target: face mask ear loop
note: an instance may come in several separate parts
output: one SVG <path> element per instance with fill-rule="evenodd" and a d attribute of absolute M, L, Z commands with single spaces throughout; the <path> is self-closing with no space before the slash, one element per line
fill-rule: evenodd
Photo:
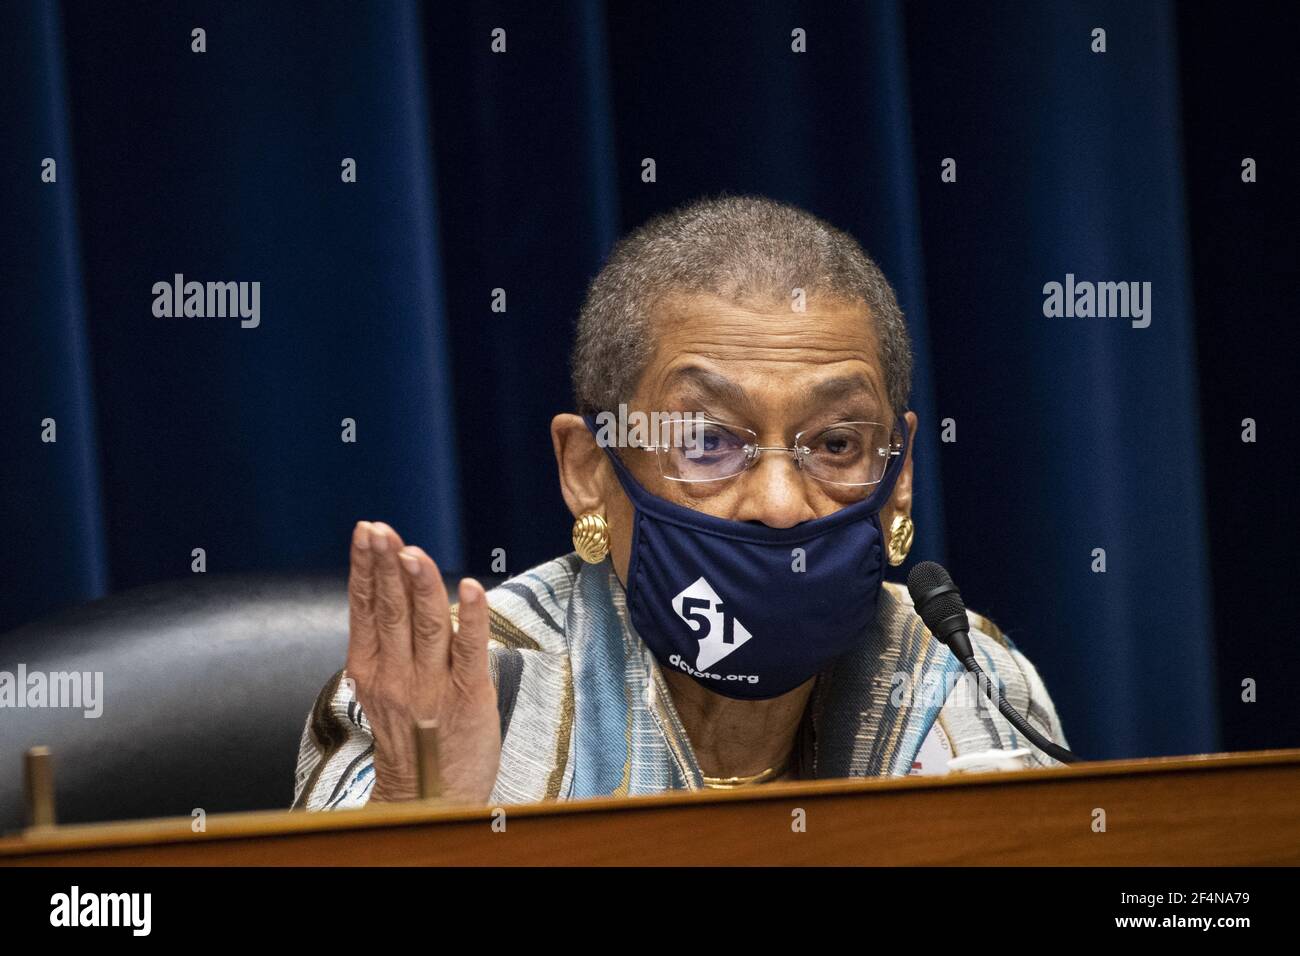
<path fill-rule="evenodd" d="M 892 460 L 889 467 L 895 468 L 891 477 L 887 467 L 886 478 L 882 478 L 882 482 L 888 480 L 888 494 L 881 498 L 880 505 L 872 512 L 871 519 L 879 541 L 884 542 L 886 537 L 881 518 L 881 513 L 887 504 L 903 468 L 911 439 L 905 416 L 900 415 L 898 421 L 903 441 L 897 457 L 897 466 Z M 880 582 L 883 587 L 883 575 Z"/>
<path fill-rule="evenodd" d="M 911 438 L 905 417 L 899 415 L 898 424 L 902 437 L 901 447 L 896 455 L 891 455 L 891 460 L 886 469 L 877 488 L 867 500 L 878 498 L 878 503 L 871 512 L 878 531 L 884 536 L 879 521 L 879 515 L 890 499 L 905 462 Z"/>
<path fill-rule="evenodd" d="M 610 461 L 618 480 L 630 499 L 635 503 L 635 496 L 632 492 L 632 488 L 636 488 L 639 493 L 648 494 L 618 455 L 614 447 L 599 444 L 598 436 L 599 432 L 593 416 L 583 415 L 584 420 L 601 450 L 605 452 Z"/>

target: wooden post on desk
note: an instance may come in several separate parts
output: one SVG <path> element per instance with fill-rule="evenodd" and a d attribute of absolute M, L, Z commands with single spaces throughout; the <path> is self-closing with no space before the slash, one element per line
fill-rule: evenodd
<path fill-rule="evenodd" d="M 437 720 L 418 720 L 415 728 L 416 736 L 419 791 L 420 798 L 426 800 L 437 799 L 442 796 L 436 732 L 437 728 Z"/>
<path fill-rule="evenodd" d="M 24 774 L 27 802 L 29 827 L 35 829 L 52 827 L 56 825 L 56 819 L 53 776 L 52 757 L 48 748 L 43 746 L 29 748 L 24 757 Z"/>

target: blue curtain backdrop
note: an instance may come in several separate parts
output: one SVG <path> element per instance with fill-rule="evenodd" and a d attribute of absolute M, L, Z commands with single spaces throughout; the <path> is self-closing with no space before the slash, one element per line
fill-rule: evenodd
<path fill-rule="evenodd" d="M 659 211 L 704 194 L 754 192 L 798 203 L 857 235 L 895 284 L 917 347 L 917 556 L 947 561 L 972 605 L 998 621 L 1041 668 L 1076 751 L 1100 758 L 1300 744 L 1300 725 L 1279 678 L 1294 657 L 1269 630 L 1292 560 L 1295 521 L 1279 473 L 1292 426 L 1284 377 L 1293 366 L 1294 211 L 1277 123 L 1294 121 L 1284 33 L 1269 17 L 1151 3 L 616 4 L 371 5 L 17 3 L 0 12 L 4 89 L 0 405 L 4 476 L 0 630 L 110 591 L 190 573 L 192 549 L 205 548 L 208 572 L 344 567 L 348 530 L 358 517 L 385 519 L 451 569 L 485 572 L 501 547 L 511 574 L 567 550 L 569 518 L 557 489 L 547 423 L 569 404 L 567 353 L 582 292 L 617 236 Z M 1153 323 L 1043 317 L 1043 283 L 1077 279 L 1152 282 Z M 178 274 L 200 281 L 261 281 L 261 321 L 154 318 L 152 285 Z M 1260 183 L 1241 183 L 1242 157 L 1258 159 Z M 1241 443 L 1242 418 L 1259 420 L 1259 443 Z M 1241 680 L 1260 681 L 1259 703 L 1240 702 Z M 943 158 L 957 159 L 957 182 L 940 181 Z M 357 160 L 357 183 L 340 181 L 344 157 Z M 1093 28 L 1107 30 L 1107 52 L 1091 52 Z M 807 53 L 791 52 L 792 29 L 806 30 Z M 643 158 L 656 159 L 657 183 L 641 181 Z M 191 52 L 193 28 L 206 30 L 207 52 Z M 343 419 L 356 420 L 357 442 L 340 441 Z M 941 442 L 939 420 L 951 418 L 957 441 Z M 496 27 L 506 30 L 506 53 L 489 49 Z M 57 161 L 57 181 L 42 182 L 44 159 Z M 507 311 L 492 311 L 493 289 L 506 290 Z M 58 442 L 41 441 L 44 420 L 54 419 Z"/>

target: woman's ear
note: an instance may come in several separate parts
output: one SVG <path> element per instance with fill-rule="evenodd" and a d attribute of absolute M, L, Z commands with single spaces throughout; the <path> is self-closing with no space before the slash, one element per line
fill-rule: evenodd
<path fill-rule="evenodd" d="M 609 481 L 613 478 L 611 466 L 582 417 L 576 414 L 565 413 L 554 416 L 551 425 L 551 435 L 559 473 L 560 487 L 567 506 L 574 517 L 593 511 L 603 513 Z"/>
<path fill-rule="evenodd" d="M 894 486 L 890 499 L 882 509 L 882 526 L 887 532 L 896 514 L 910 516 L 913 498 L 913 450 L 916 440 L 918 421 L 915 412 L 910 411 L 905 413 L 908 428 L 909 438 L 902 469 Z"/>

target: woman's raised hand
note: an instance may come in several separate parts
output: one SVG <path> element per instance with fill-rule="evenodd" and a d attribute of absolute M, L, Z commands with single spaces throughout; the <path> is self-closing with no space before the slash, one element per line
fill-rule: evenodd
<path fill-rule="evenodd" d="M 459 585 L 459 626 L 453 625 L 448 595 L 436 563 L 420 548 L 405 545 L 395 531 L 385 523 L 361 521 L 354 528 L 351 547 L 349 587 L 350 628 L 346 675 L 355 682 L 356 695 L 369 721 L 375 742 L 374 767 L 376 778 L 370 799 L 377 802 L 415 799 L 418 793 L 415 721 L 437 720 L 438 765 L 443 797 L 461 802 L 486 803 L 497 777 L 501 744 L 496 692 L 488 666 L 489 616 L 485 590 L 475 579 L 463 579 Z"/>

